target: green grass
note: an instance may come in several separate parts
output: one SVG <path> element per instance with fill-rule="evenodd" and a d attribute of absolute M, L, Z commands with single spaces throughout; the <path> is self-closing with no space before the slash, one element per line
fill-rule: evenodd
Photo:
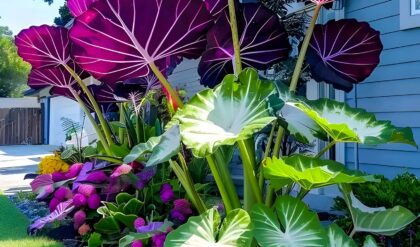
<path fill-rule="evenodd" d="M 63 245 L 54 241 L 43 238 L 39 238 L 31 237 L 27 235 L 27 228 L 29 224 L 29 221 L 15 206 L 6 196 L 0 195 L 0 247 L 16 247 L 20 246 L 29 247 L 59 247 L 63 246 Z"/>

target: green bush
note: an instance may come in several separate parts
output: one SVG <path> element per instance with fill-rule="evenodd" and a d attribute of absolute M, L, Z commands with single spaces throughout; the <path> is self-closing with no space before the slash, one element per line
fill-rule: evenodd
<path fill-rule="evenodd" d="M 404 173 L 391 180 L 379 175 L 375 176 L 382 181 L 378 183 L 369 183 L 352 185 L 354 194 L 369 207 L 382 207 L 391 208 L 398 205 L 405 207 L 417 215 L 420 213 L 420 205 L 419 201 L 420 195 L 420 180 L 415 175 L 408 173 Z M 420 243 L 420 222 L 418 220 L 414 222 L 404 230 L 394 236 L 390 239 L 380 236 L 377 238 L 381 243 L 392 242 L 392 246 L 415 246 L 415 243 Z M 337 197 L 332 210 L 336 210 L 345 212 L 345 216 L 339 219 L 337 222 L 341 227 L 350 231 L 352 227 L 351 219 L 343 198 Z M 363 234 L 356 234 L 356 238 L 362 242 L 364 238 Z"/>

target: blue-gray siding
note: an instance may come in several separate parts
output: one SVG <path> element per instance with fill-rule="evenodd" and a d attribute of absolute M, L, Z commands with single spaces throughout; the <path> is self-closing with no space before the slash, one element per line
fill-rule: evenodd
<path fill-rule="evenodd" d="M 356 0 L 347 0 L 345 6 L 345 18 L 355 18 L 361 21 L 367 21 L 374 28 L 381 32 L 381 38 L 384 45 L 384 50 L 381 56 L 381 62 L 379 66 L 368 79 L 357 87 L 357 92 L 353 91 L 346 95 L 346 100 L 350 105 L 361 107 L 376 114 L 377 118 L 383 120 L 391 120 L 396 126 L 413 128 L 414 135 L 417 142 L 420 143 L 420 28 L 400 31 L 399 26 L 399 0 L 372 0 L 366 1 Z M 375 147 L 361 145 L 355 153 L 355 145 L 349 144 L 346 147 L 346 162 L 348 166 L 353 167 L 358 163 L 361 170 L 371 173 L 379 173 L 391 177 L 408 170 L 420 177 L 420 152 L 414 148 L 406 145 L 394 144 Z"/>

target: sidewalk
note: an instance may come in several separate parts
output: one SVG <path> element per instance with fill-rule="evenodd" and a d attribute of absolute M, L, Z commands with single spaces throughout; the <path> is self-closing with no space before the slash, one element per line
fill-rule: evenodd
<path fill-rule="evenodd" d="M 51 154 L 57 148 L 53 146 L 37 145 L 22 145 L 20 146 L 0 146 L 0 189 L 6 194 L 12 194 L 21 190 L 25 190 L 29 189 L 29 184 L 31 180 L 23 180 L 25 174 L 37 172 L 37 166 L 41 157 Z"/>

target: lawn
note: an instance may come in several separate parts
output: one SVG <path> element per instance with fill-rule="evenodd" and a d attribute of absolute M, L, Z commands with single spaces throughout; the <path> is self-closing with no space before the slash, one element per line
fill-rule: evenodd
<path fill-rule="evenodd" d="M 34 238 L 27 235 L 26 230 L 29 224 L 29 222 L 25 215 L 23 215 L 7 197 L 0 194 L 0 246 L 5 247 L 14 247 L 18 246 L 33 247 L 60 247 L 64 245 L 58 243 L 54 241 L 43 238 Z"/>

